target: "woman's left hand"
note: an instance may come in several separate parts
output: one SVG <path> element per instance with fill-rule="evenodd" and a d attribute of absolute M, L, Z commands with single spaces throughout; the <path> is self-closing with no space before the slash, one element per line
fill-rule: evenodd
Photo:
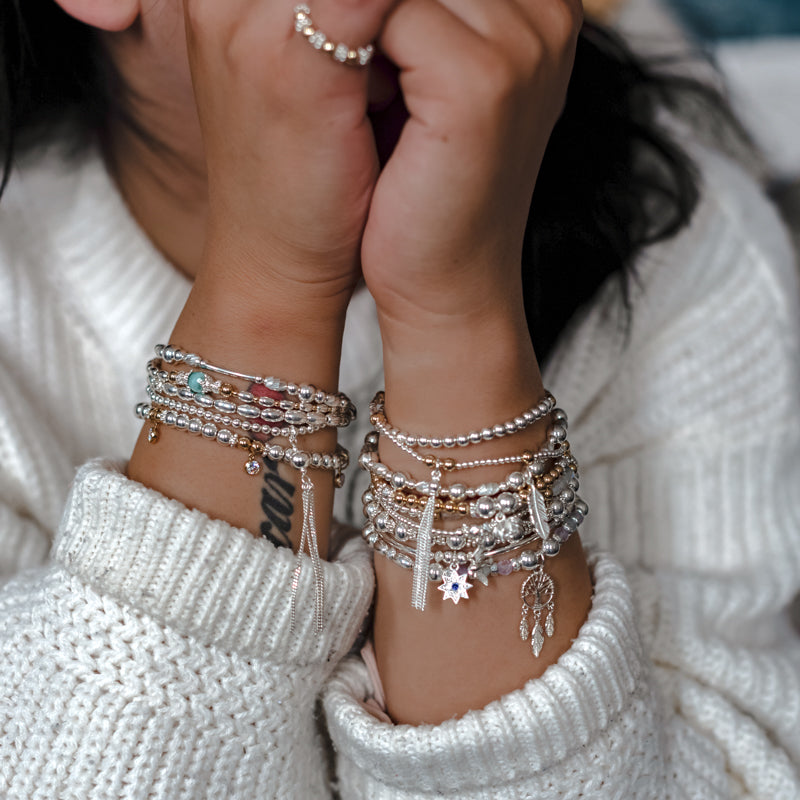
<path fill-rule="evenodd" d="M 472 318 L 496 307 L 508 311 L 509 302 L 521 301 L 520 261 L 523 237 L 535 181 L 548 139 L 564 104 L 582 13 L 580 0 L 402 0 L 387 20 L 380 44 L 387 57 L 399 67 L 401 88 L 410 116 L 376 186 L 362 248 L 363 275 L 378 305 L 386 345 L 398 330 L 436 327 L 436 319 Z"/>

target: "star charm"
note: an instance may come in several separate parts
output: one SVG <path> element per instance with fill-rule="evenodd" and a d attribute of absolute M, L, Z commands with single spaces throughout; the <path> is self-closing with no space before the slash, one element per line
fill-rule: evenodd
<path fill-rule="evenodd" d="M 468 583 L 466 574 L 461 575 L 455 569 L 449 569 L 444 572 L 442 579 L 443 583 L 437 588 L 444 593 L 443 600 L 450 599 L 456 604 L 462 599 L 469 599 L 467 590 L 472 588 L 472 584 Z"/>

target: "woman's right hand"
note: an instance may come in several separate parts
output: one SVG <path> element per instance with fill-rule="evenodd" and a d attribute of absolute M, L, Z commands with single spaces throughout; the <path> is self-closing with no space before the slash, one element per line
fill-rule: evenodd
<path fill-rule="evenodd" d="M 378 170 L 374 139 L 367 115 L 367 70 L 344 66 L 312 48 L 294 29 L 293 0 L 183 0 L 188 48 L 208 167 L 210 213 L 204 272 L 218 271 L 228 285 L 246 286 L 245 298 L 284 295 L 287 306 L 296 306 L 304 300 L 343 311 L 360 274 L 360 242 Z M 313 21 L 334 40 L 357 46 L 375 40 L 394 0 L 314 0 Z"/>

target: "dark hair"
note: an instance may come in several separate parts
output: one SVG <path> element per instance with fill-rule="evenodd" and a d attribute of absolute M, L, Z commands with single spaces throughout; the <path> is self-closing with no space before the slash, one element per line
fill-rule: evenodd
<path fill-rule="evenodd" d="M 687 224 L 698 201 L 698 180 L 690 160 L 655 120 L 660 107 L 674 105 L 688 92 L 699 96 L 725 116 L 719 96 L 702 84 L 648 67 L 615 34 L 587 23 L 581 33 L 565 110 L 551 137 L 533 197 L 523 255 L 525 306 L 536 353 L 543 361 L 570 319 L 608 277 L 618 275 L 626 297 L 635 258 L 644 246 L 670 237 Z M 52 0 L 6 0 L 0 7 L 0 111 L 2 118 L 0 145 L 5 161 L 4 186 L 16 152 L 58 138 L 75 149 L 102 136 L 113 115 L 135 124 L 126 112 L 122 85 L 93 30 L 67 16 Z"/>

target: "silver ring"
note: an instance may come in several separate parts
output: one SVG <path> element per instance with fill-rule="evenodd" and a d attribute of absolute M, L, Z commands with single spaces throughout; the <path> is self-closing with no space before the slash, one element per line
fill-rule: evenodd
<path fill-rule="evenodd" d="M 371 61 L 375 53 L 375 46 L 371 44 L 361 47 L 354 47 L 328 39 L 327 35 L 316 27 L 311 16 L 310 8 L 305 3 L 294 7 L 294 18 L 295 30 L 305 38 L 314 49 L 327 54 L 335 61 L 342 64 L 358 67 L 366 67 Z"/>

